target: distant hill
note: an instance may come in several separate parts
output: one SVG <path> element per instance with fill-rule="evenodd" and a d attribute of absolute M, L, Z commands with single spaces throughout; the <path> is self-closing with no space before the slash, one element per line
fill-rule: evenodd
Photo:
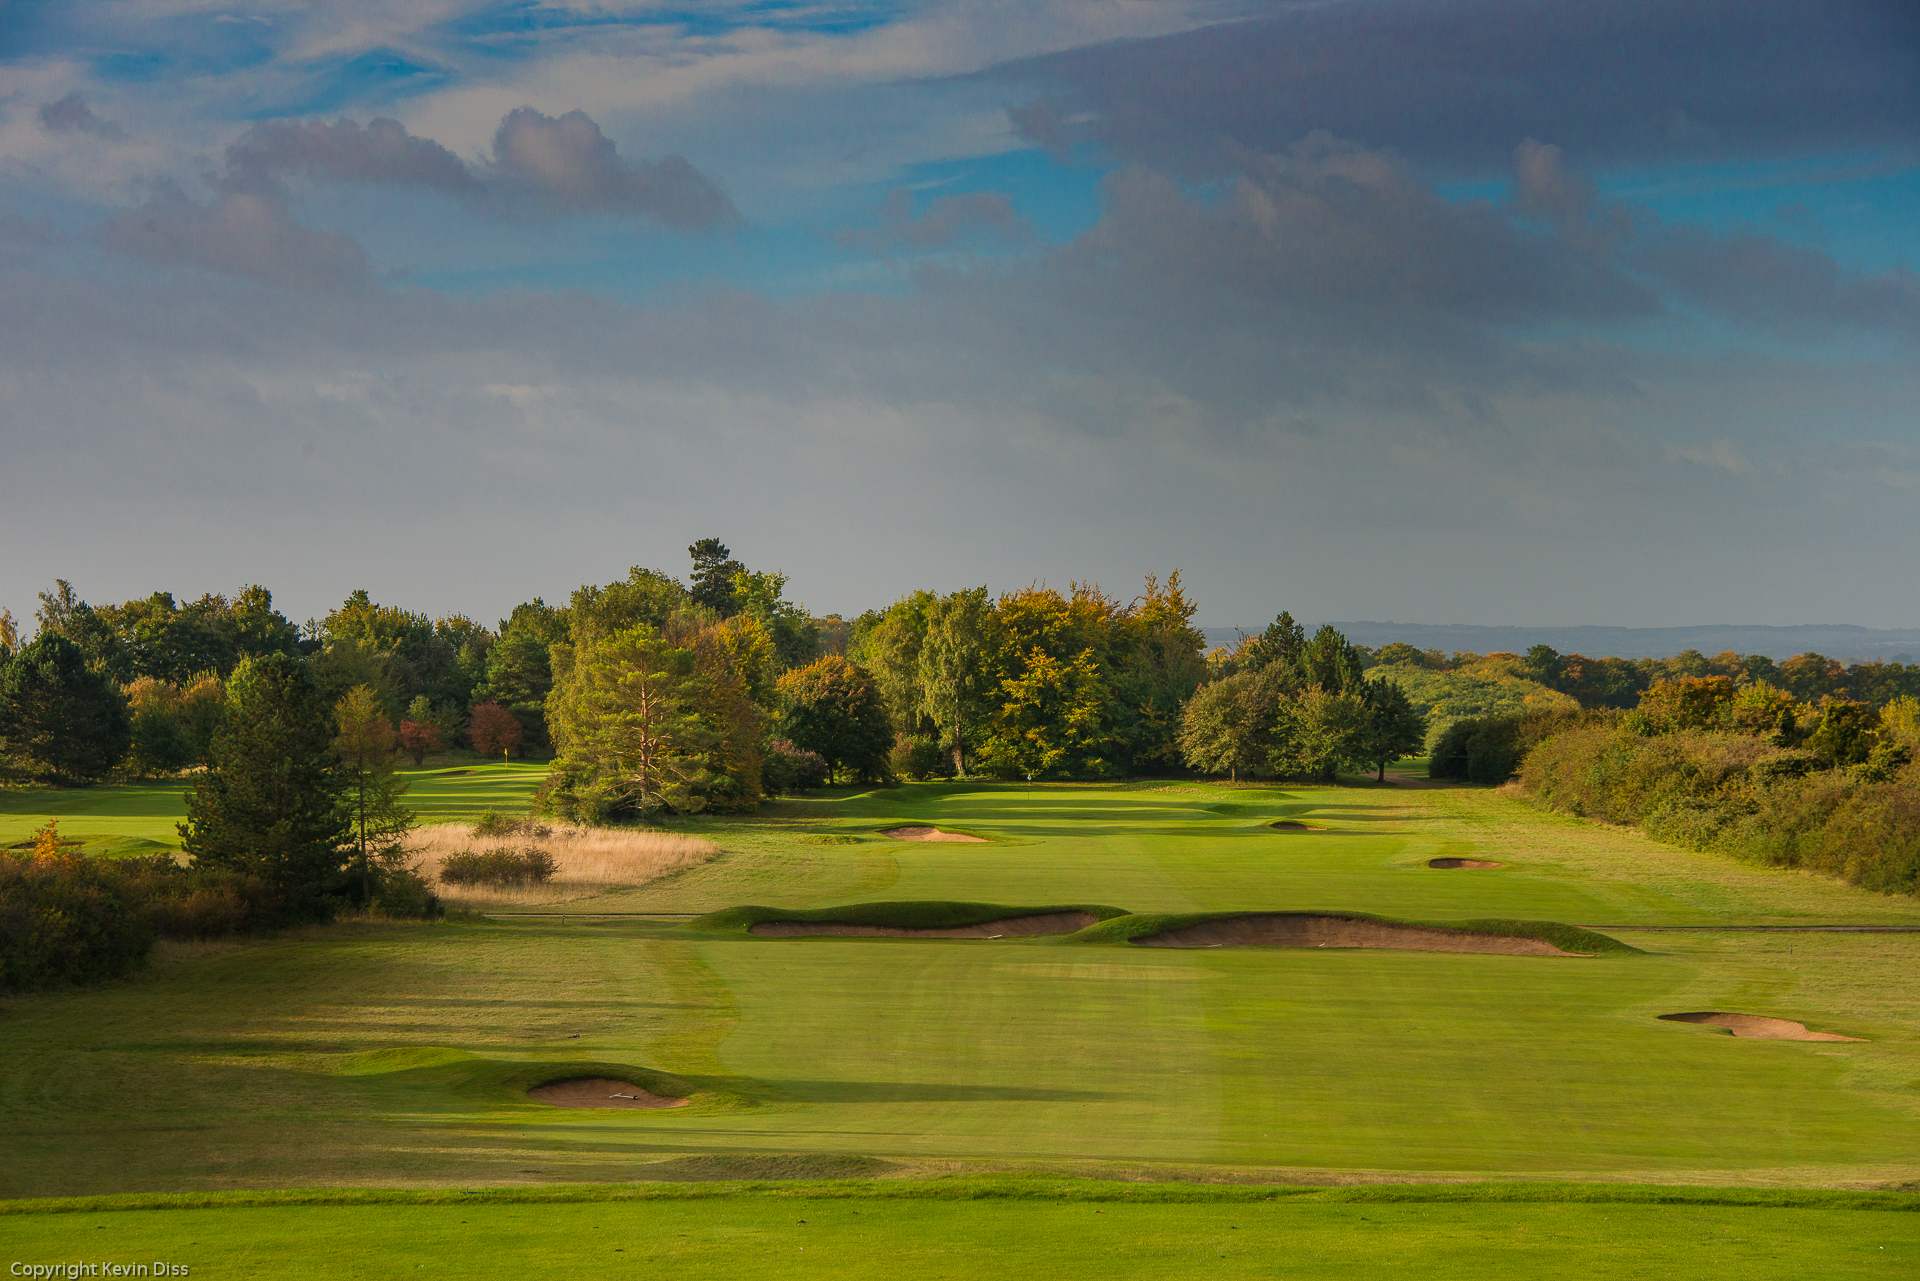
<path fill-rule="evenodd" d="M 1726 624 L 1668 628 L 1637 628 L 1594 626 L 1550 627 L 1447 625 L 1363 621 L 1334 623 L 1351 641 L 1374 648 L 1401 641 L 1419 648 L 1455 651 L 1521 653 L 1541 643 L 1564 653 L 1579 653 L 1590 657 L 1667 658 L 1691 648 L 1709 655 L 1729 649 L 1742 654 L 1764 654 L 1777 660 L 1808 651 L 1847 661 L 1879 660 L 1913 662 L 1920 653 L 1920 629 L 1874 629 L 1842 624 L 1771 626 Z M 1203 628 L 1210 647 L 1233 647 L 1241 628 Z M 1253 634 L 1265 628 L 1263 624 L 1244 629 Z M 1306 624 L 1309 634 L 1321 624 Z"/>

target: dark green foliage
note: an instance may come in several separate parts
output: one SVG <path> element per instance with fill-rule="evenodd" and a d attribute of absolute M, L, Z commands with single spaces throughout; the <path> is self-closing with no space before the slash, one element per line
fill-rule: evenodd
<path fill-rule="evenodd" d="M 738 608 L 733 581 L 735 575 L 747 569 L 742 562 L 731 559 L 729 549 L 716 538 L 704 538 L 689 546 L 688 551 L 693 563 L 689 594 L 693 602 L 723 617 L 731 616 Z"/>
<path fill-rule="evenodd" d="M 789 739 L 771 740 L 766 746 L 763 761 L 763 785 L 768 794 L 786 794 L 803 792 L 826 784 L 829 777 L 826 761 L 817 753 L 797 747 Z"/>
<path fill-rule="evenodd" d="M 708 914 L 687 923 L 683 928 L 704 932 L 746 932 L 752 925 L 777 921 L 821 923 L 825 922 L 907 929 L 957 929 L 1012 918 L 1068 912 L 1086 912 L 1103 921 L 1129 916 L 1126 910 L 1107 905 L 1082 904 L 1026 906 L 934 900 L 863 903 L 824 908 L 797 910 L 755 906 L 739 906 Z"/>
<path fill-rule="evenodd" d="M 152 915 L 137 880 L 139 870 L 111 861 L 90 861 L 73 854 L 45 858 L 8 854 L 0 856 L 0 991 L 29 991 L 62 984 L 87 984 L 122 977 L 143 964 L 156 936 Z"/>
<path fill-rule="evenodd" d="M 845 768 L 860 782 L 883 781 L 893 736 L 885 707 L 875 682 L 864 670 L 842 658 L 829 657 L 782 676 L 777 685 L 783 708 L 782 726 L 789 740 L 801 750 L 815 752 L 826 762 L 830 777 Z"/>
<path fill-rule="evenodd" d="M 1365 710 L 1364 721 L 1352 747 L 1358 761 L 1374 765 L 1383 779 L 1386 764 L 1420 753 L 1426 743 L 1427 719 L 1413 704 L 1398 682 L 1378 678 L 1362 685 L 1361 694 Z"/>
<path fill-rule="evenodd" d="M 934 776 L 947 760 L 939 744 L 926 739 L 912 739 L 902 736 L 897 739 L 889 755 L 889 771 L 892 776 L 910 781 L 923 781 Z"/>
<path fill-rule="evenodd" d="M 229 683 L 227 721 L 214 740 L 211 767 L 198 776 L 187 800 L 189 820 L 178 828 L 195 866 L 256 876 L 283 899 L 283 914 L 290 920 L 323 919 L 331 914 L 330 896 L 338 892 L 348 844 L 347 819 L 338 802 L 340 783 L 331 712 L 306 664 L 280 654 L 243 662 Z"/>
<path fill-rule="evenodd" d="M 1276 663 L 1297 672 L 1306 644 L 1304 629 L 1284 610 L 1261 636 L 1241 646 L 1235 657 L 1241 670 L 1257 671 Z"/>
<path fill-rule="evenodd" d="M 498 846 L 482 851 L 461 851 L 443 859 L 439 871 L 439 878 L 447 884 L 468 885 L 480 884 L 504 887 L 544 884 L 557 872 L 557 864 L 549 852 L 532 846 L 516 849 L 510 846 Z"/>
<path fill-rule="evenodd" d="M 82 649 L 60 634 L 44 634 L 17 652 L 0 670 L 0 752 L 28 773 L 55 782 L 84 784 L 99 780 L 119 765 L 133 741 L 127 701 L 104 677 L 89 667 Z"/>
<path fill-rule="evenodd" d="M 1430 753 L 1429 777 L 1487 784 L 1503 783 L 1515 776 L 1533 747 L 1554 734 L 1587 721 L 1579 712 L 1542 711 L 1508 716 L 1457 721 L 1442 733 Z"/>
<path fill-rule="evenodd" d="M 1829 763 L 1841 766 L 1863 764 L 1868 760 L 1876 744 L 1880 715 L 1878 710 L 1864 703 L 1835 699 L 1823 704 L 1819 723 L 1805 744 Z"/>
<path fill-rule="evenodd" d="M 1920 893 L 1920 775 L 1911 763 L 1889 764 L 1882 770 L 1830 768 L 1814 753 L 1779 748 L 1749 735 L 1694 731 L 1647 737 L 1604 721 L 1589 720 L 1543 740 L 1529 751 L 1520 782 L 1539 803 L 1554 809 L 1604 821 L 1642 826 L 1653 837 L 1690 848 L 1716 851 L 1768 864 L 1819 871 L 1877 891 Z"/>

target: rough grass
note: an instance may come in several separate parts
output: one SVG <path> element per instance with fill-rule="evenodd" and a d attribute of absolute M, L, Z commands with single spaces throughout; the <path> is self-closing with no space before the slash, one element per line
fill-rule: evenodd
<path fill-rule="evenodd" d="M 1030 906 L 946 901 L 904 901 L 848 904 L 834 907 L 798 910 L 746 905 L 710 913 L 686 924 L 682 929 L 713 933 L 745 933 L 754 925 L 772 921 L 825 922 L 896 928 L 953 929 L 1013 918 L 1068 912 L 1088 912 L 1103 921 L 1127 915 L 1126 909 L 1103 905 L 1078 904 Z"/>
<path fill-rule="evenodd" d="M 680 833 L 620 828 L 596 828 L 556 822 L 540 835 L 525 833 L 509 836 L 476 836 L 466 824 L 436 824 L 415 829 L 405 845 L 413 867 L 431 882 L 450 907 L 464 911 L 560 903 L 601 894 L 617 887 L 635 887 L 710 860 L 720 853 L 720 847 L 710 840 Z M 551 853 L 557 868 L 552 878 L 542 883 L 510 886 L 444 883 L 440 878 L 440 867 L 447 858 L 469 851 L 532 845 Z"/>
<path fill-rule="evenodd" d="M 1103 919 L 1101 923 L 1055 941 L 1064 944 L 1119 943 L 1215 921 L 1229 920 L 1254 914 L 1277 916 L 1297 915 L 1401 925 L 1454 933 L 1537 939 L 1572 954 L 1640 953 L 1639 949 L 1602 934 L 1559 922 L 1488 919 L 1460 921 L 1407 920 L 1358 912 L 1342 911 L 1280 912 L 1261 910 L 1256 913 L 1247 911 L 1139 914 Z"/>

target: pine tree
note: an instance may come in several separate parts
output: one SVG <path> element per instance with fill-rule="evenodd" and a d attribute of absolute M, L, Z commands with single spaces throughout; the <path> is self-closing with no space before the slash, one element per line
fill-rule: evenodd
<path fill-rule="evenodd" d="M 211 761 L 187 797 L 188 822 L 178 827 L 195 866 L 253 875 L 273 886 L 288 920 L 323 919 L 329 914 L 328 897 L 337 892 L 349 845 L 347 817 L 339 804 L 340 781 L 332 718 L 315 679 L 302 661 L 284 654 L 272 654 L 243 661 L 228 684 L 228 713 L 211 746 Z"/>
<path fill-rule="evenodd" d="M 103 676 L 90 668 L 83 650 L 60 634 L 44 634 L 12 656 L 0 670 L 0 751 L 32 773 L 62 783 L 88 783 L 103 777 L 119 764 L 133 742 L 127 700 Z"/>
<path fill-rule="evenodd" d="M 651 626 L 642 624 L 584 648 L 548 701 L 548 718 L 559 752 L 551 769 L 559 805 L 589 820 L 621 811 L 649 815 L 662 811 L 685 813 L 704 809 L 712 779 L 704 758 L 722 739 L 704 724 L 695 705 L 701 683 L 691 651 L 669 645 Z"/>

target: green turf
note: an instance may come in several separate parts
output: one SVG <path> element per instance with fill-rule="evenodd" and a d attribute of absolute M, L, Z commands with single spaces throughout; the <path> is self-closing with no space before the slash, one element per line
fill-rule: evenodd
<path fill-rule="evenodd" d="M 1399 1176 L 1873 1187 L 1919 1181 L 1920 934 L 1609 933 L 1639 949 L 1582 959 L 1358 950 L 1084 947 L 1057 940 L 760 939 L 741 930 L 576 915 L 560 920 L 347 923 L 263 940 L 163 949 L 154 969 L 123 985 L 10 999 L 0 1011 L 0 1196 L 385 1184 L 536 1188 L 557 1182 L 720 1176 L 745 1161 L 925 1176 L 1024 1167 L 1128 1177 L 1172 1173 L 1270 1181 Z M 829 920 L 881 901 L 1002 914 L 1009 904 L 1117 903 L 1145 917 L 1247 911 L 1335 911 L 1470 928 L 1826 922 L 1920 924 L 1920 905 L 1803 875 L 1745 866 L 1538 811 L 1482 789 L 1293 789 L 1173 783 L 1098 786 L 927 785 L 781 801 L 756 818 L 675 821 L 720 843 L 719 857 L 662 881 L 567 904 L 569 912 L 704 912 L 749 902 Z M 1566 1257 L 1671 1275 L 1680 1241 L 1762 1241 L 1783 1269 L 1821 1275 L 1830 1206 L 1775 1211 L 1766 1235 L 1726 1226 L 1762 1210 L 1691 1206 L 1614 1241 L 1565 1229 Z M 1017 1228 L 936 1209 L 907 1211 L 874 1241 L 965 1267 L 1058 1268 L 1048 1255 L 995 1256 L 993 1242 L 1075 1236 L 1035 1203 Z M 684 1091 L 696 1105 L 668 1112 L 565 1112 L 525 1100 L 521 1088 L 551 1074 L 591 1071 Z M 521 805 L 538 768 L 490 767 L 420 780 L 414 801 L 448 818 Z M 1499 1275 L 1520 1256 L 1473 1251 L 1408 1219 L 1396 1253 L 1346 1258 L 1352 1271 L 1407 1265 L 1425 1275 Z M 1865 1040 L 1807 1044 L 1745 1040 L 1657 1015 L 1701 1008 L 1776 1015 Z M 1142 1206 L 1134 1223 L 1074 1268 L 1154 1274 L 1143 1260 L 1198 1222 Z M 1261 1267 L 1289 1266 L 1352 1235 L 1301 1203 Z M 1528 1208 L 1448 1221 L 1491 1240 L 1591 1212 Z M 984 843 L 901 843 L 877 832 L 904 821 L 979 832 Z M 352 1212 L 402 1215 L 367 1238 L 410 1251 L 433 1233 L 392 1207 Z M 756 1257 L 744 1246 L 732 1262 L 694 1253 L 668 1262 L 722 1276 Z M 102 797 L 99 793 L 5 793 L 22 835 L 41 821 L 22 797 Z M 1494 858 L 1498 871 L 1442 873 L 1425 865 L 1435 856 Z M 338 1266 L 380 1271 L 372 1256 L 313 1250 Z M 1327 830 L 1276 833 L 1283 817 Z"/>
<path fill-rule="evenodd" d="M 709 1279 L 908 1277 L 968 1281 L 981 1276 L 1171 1278 L 1367 1278 L 1403 1273 L 1448 1281 L 1568 1274 L 1595 1277 L 1907 1277 L 1920 1265 L 1920 1215 L 1835 1207 L 1567 1200 L 1386 1199 L 1340 1192 L 1142 1188 L 1139 1195 L 1083 1198 L 1073 1186 L 894 1197 L 885 1184 L 778 1191 L 733 1187 L 589 1202 L 312 1205 L 127 1212 L 97 1209 L 2 1218 L 14 1260 L 46 1264 L 80 1259 L 174 1263 L 202 1277 L 278 1276 L 326 1278 L 444 1275 L 476 1278 L 624 1274 Z"/>
<path fill-rule="evenodd" d="M 1277 916 L 1298 915 L 1420 927 L 1444 932 L 1540 940 L 1572 954 L 1634 953 L 1640 950 L 1606 935 L 1556 922 L 1505 920 L 1479 920 L 1436 922 L 1406 921 L 1360 912 L 1267 912 L 1260 915 Z M 1196 913 L 1144 913 L 1114 917 L 1069 936 L 1063 942 L 1090 944 L 1131 942 L 1198 925 L 1242 918 L 1247 912 L 1204 912 Z"/>
<path fill-rule="evenodd" d="M 1124 909 L 1101 905 L 1078 904 L 1029 906 L 945 901 L 889 901 L 804 910 L 773 908 L 748 905 L 725 909 L 699 917 L 681 928 L 693 932 L 745 934 L 756 924 L 778 921 L 817 923 L 826 922 L 908 929 L 953 929 L 1020 917 L 1068 912 L 1087 912 L 1102 921 L 1128 916 Z"/>
<path fill-rule="evenodd" d="M 192 784 L 181 779 L 66 789 L 34 787 L 0 788 L 0 846 L 24 841 L 49 818 L 57 819 L 62 838 L 85 840 L 87 854 L 113 856 L 179 849 L 176 825 L 186 818 L 184 795 Z M 469 761 L 399 772 L 410 785 L 404 801 L 424 822 L 471 821 L 490 808 L 506 813 L 522 813 L 546 771 L 545 765 L 526 763 L 481 763 Z"/>

